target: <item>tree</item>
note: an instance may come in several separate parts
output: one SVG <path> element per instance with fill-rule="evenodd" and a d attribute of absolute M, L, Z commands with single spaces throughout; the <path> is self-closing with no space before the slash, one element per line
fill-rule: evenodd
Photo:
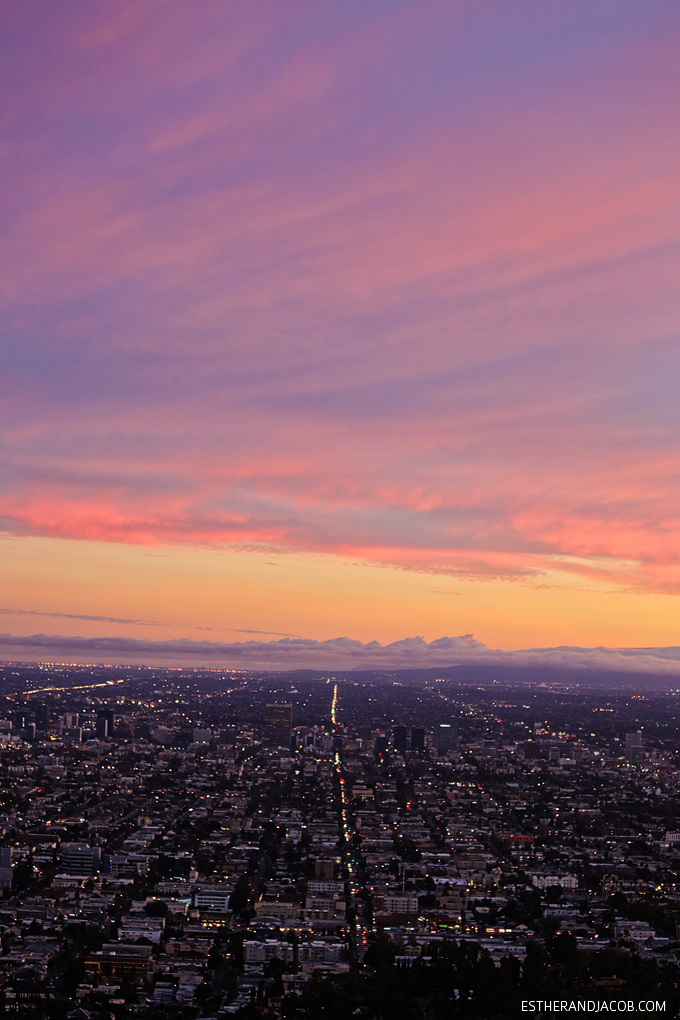
<path fill-rule="evenodd" d="M 12 891 L 16 893 L 24 890 L 32 883 L 34 876 L 33 864 L 29 859 L 18 863 L 14 869 L 12 877 Z"/>
<path fill-rule="evenodd" d="M 148 916 L 155 917 L 166 917 L 168 913 L 168 904 L 161 900 L 153 900 L 145 905 L 145 912 Z"/>
<path fill-rule="evenodd" d="M 234 913 L 238 913 L 245 909 L 249 902 L 249 881 L 247 875 L 242 875 L 239 879 L 229 899 L 229 907 Z"/>

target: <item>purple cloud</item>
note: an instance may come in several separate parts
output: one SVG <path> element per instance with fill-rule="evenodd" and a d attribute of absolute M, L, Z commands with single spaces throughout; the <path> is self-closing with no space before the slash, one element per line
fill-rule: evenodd
<path fill-rule="evenodd" d="M 185 543 L 325 554 L 435 573 L 534 582 L 568 572 L 636 591 L 680 592 L 680 468 L 676 416 L 679 88 L 676 70 L 680 17 L 676 4 L 567 2 L 478 5 L 344 2 L 277 5 L 122 1 L 112 5 L 6 4 L 0 54 L 6 73 L 0 89 L 2 250 L 0 254 L 1 520 L 9 533 L 134 543 Z"/>
<path fill-rule="evenodd" d="M 680 675 L 680 647 L 619 649 L 563 647 L 503 651 L 489 648 L 469 635 L 441 638 L 427 643 L 422 637 L 408 638 L 385 645 L 375 641 L 364 643 L 344 636 L 325 641 L 302 638 L 284 638 L 274 641 L 248 641 L 231 643 L 187 640 L 156 641 L 121 637 L 75 637 L 41 634 L 24 637 L 1 634 L 0 649 L 5 649 L 10 659 L 26 657 L 40 661 L 66 661 L 149 664 L 221 665 L 226 668 L 279 669 L 392 669 L 446 667 L 457 665 L 511 666 L 532 669 L 567 669 L 575 671 L 630 672 L 671 676 Z"/>

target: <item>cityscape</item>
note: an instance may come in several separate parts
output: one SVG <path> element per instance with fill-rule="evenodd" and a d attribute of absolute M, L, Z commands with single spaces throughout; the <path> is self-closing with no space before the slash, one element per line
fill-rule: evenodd
<path fill-rule="evenodd" d="M 680 775 L 677 682 L 635 678 L 616 694 L 586 681 L 470 679 L 459 670 L 330 674 L 5 664 L 0 705 L 0 886 L 0 994 L 5 1012 L 20 1016 L 71 1017 L 510 1017 L 557 1002 L 625 1002 L 674 1016 L 680 1004 Z"/>
<path fill-rule="evenodd" d="M 680 3 L 669 0 L 246 0 L 2 0 L 0 21 L 0 1020 L 553 1020 L 558 1014 L 680 1017 Z"/>

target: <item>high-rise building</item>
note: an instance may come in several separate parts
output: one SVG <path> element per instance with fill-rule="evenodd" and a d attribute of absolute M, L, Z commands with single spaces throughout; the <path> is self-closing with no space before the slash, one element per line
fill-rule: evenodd
<path fill-rule="evenodd" d="M 441 723 L 436 726 L 434 732 L 434 741 L 436 749 L 438 753 L 445 753 L 450 750 L 454 750 L 456 746 L 456 731 L 454 725 L 447 723 Z"/>
<path fill-rule="evenodd" d="M 400 754 L 404 754 L 407 749 L 407 743 L 408 731 L 406 726 L 395 726 L 393 729 L 393 743 L 395 751 Z"/>
<path fill-rule="evenodd" d="M 374 750 L 376 754 L 383 754 L 387 751 L 388 747 L 388 738 L 383 735 L 377 735 L 375 739 Z"/>
<path fill-rule="evenodd" d="M 33 711 L 37 731 L 47 732 L 50 725 L 50 721 L 49 706 L 44 703 L 40 702 L 35 705 Z"/>
<path fill-rule="evenodd" d="M 415 752 L 421 752 L 424 750 L 425 742 L 425 730 L 421 727 L 412 727 L 411 732 L 411 750 Z"/>
<path fill-rule="evenodd" d="M 29 715 L 27 709 L 19 709 L 13 713 L 12 721 L 13 729 L 16 731 L 21 731 L 27 727 Z"/>
<path fill-rule="evenodd" d="M 101 709 L 97 711 L 96 733 L 96 737 L 100 739 L 104 739 L 112 736 L 114 728 L 114 712 L 109 709 Z"/>
<path fill-rule="evenodd" d="M 292 704 L 288 703 L 267 704 L 265 714 L 265 741 L 269 746 L 290 748 L 292 735 Z"/>
<path fill-rule="evenodd" d="M 643 739 L 642 730 L 626 733 L 625 742 L 625 752 L 627 761 L 633 763 L 641 761 L 644 757 Z"/>

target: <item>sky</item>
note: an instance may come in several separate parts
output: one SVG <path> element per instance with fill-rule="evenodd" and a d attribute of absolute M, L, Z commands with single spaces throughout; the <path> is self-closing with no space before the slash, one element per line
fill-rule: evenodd
<path fill-rule="evenodd" d="M 373 663 L 445 662 L 525 649 L 652 648 L 680 646 L 680 437 L 679 433 L 680 233 L 680 6 L 670 0 L 508 0 L 264 2 L 157 0 L 6 0 L 0 17 L 0 657 L 166 661 L 181 650 L 192 661 L 288 665 L 319 664 Z"/>

